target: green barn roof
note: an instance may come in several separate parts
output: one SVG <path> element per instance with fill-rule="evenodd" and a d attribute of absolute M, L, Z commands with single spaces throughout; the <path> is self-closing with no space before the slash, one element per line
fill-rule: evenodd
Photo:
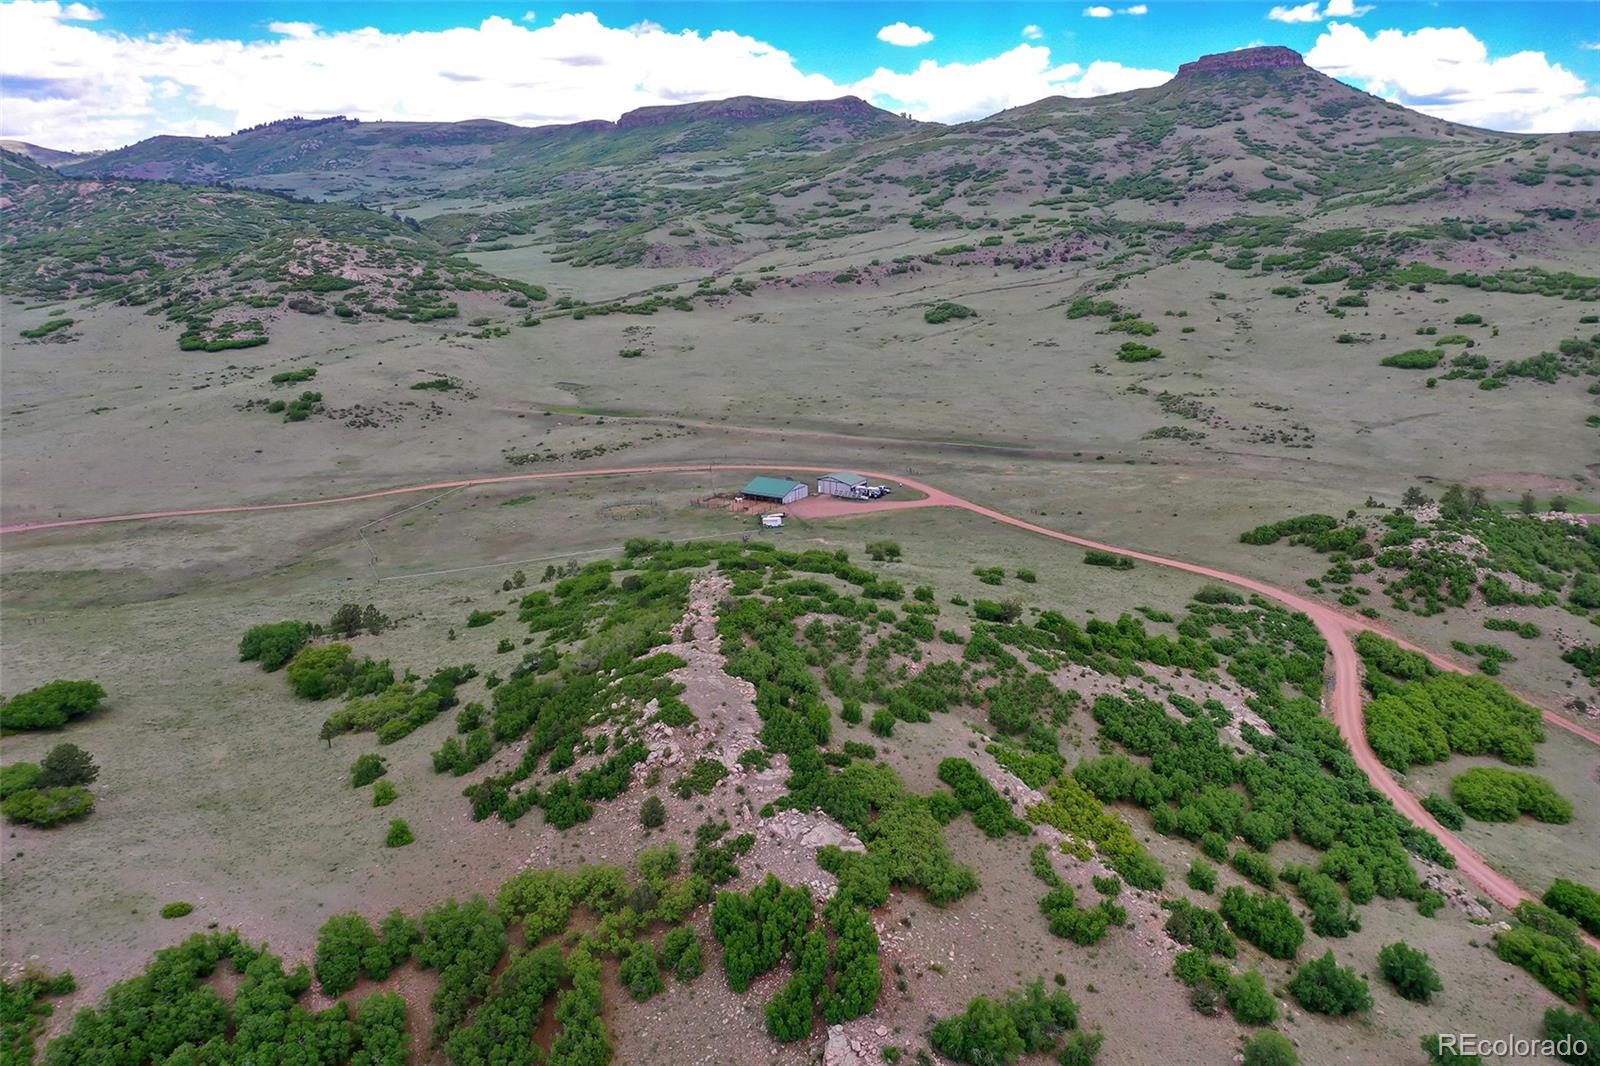
<path fill-rule="evenodd" d="M 781 499 L 796 488 L 804 487 L 802 483 L 792 479 L 759 476 L 752 479 L 743 490 L 744 495 L 776 498 Z"/>
<path fill-rule="evenodd" d="M 847 472 L 835 472 L 823 476 L 823 479 L 831 479 L 850 486 L 862 485 L 867 483 L 867 478 L 858 474 Z"/>

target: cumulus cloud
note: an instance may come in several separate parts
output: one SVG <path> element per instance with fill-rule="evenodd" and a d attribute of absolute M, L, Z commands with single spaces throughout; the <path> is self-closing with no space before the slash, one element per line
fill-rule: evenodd
<path fill-rule="evenodd" d="M 1115 62 L 1095 61 L 1085 67 L 1075 63 L 1053 66 L 1049 48 L 1024 43 L 1000 55 L 974 63 L 924 61 L 911 73 L 899 73 L 880 68 L 853 87 L 859 92 L 896 110 L 907 110 L 920 118 L 944 122 L 967 121 L 1053 95 L 1087 97 L 1162 84 L 1173 75 L 1167 71 L 1127 67 Z"/>
<path fill-rule="evenodd" d="M 930 42 L 935 39 L 933 34 L 920 27 L 910 25 L 901 21 L 882 27 L 877 34 L 877 39 L 889 44 L 904 47 L 916 47 Z"/>
<path fill-rule="evenodd" d="M 1036 40 L 1040 39 L 1044 36 L 1044 32 L 1041 27 L 1035 24 L 1029 24 L 1022 29 L 1021 34 L 1022 37 L 1029 40 Z"/>
<path fill-rule="evenodd" d="M 1085 8 L 1082 13 L 1085 17 L 1100 19 L 1112 18 L 1117 15 L 1140 16 L 1148 14 L 1148 6 L 1144 4 L 1137 4 L 1126 7 L 1114 9 L 1108 6 L 1096 5 Z"/>
<path fill-rule="evenodd" d="M 1114 15 L 1114 11 L 1110 7 L 1097 5 L 1084 8 L 1082 13 L 1085 17 L 1096 18 L 1110 18 Z"/>
<path fill-rule="evenodd" d="M 1515 132 L 1556 132 L 1600 129 L 1600 96 L 1577 75 L 1535 50 L 1492 58 L 1485 44 L 1465 28 L 1424 28 L 1411 32 L 1384 29 L 1370 36 L 1357 27 L 1346 23 L 1330 23 L 1305 57 L 1309 64 L 1329 75 L 1360 83 L 1373 94 L 1436 117 L 1463 124 Z"/>
<path fill-rule="evenodd" d="M 1134 16 L 1141 16 L 1148 13 L 1148 6 L 1144 4 L 1135 4 L 1121 10 L 1119 13 Z"/>
<path fill-rule="evenodd" d="M 299 38 L 314 36 L 320 28 L 317 24 L 309 22 L 271 22 L 268 26 L 269 32 L 283 36 Z"/>
<path fill-rule="evenodd" d="M 1291 6 L 1277 5 L 1270 9 L 1266 17 L 1271 20 L 1287 23 L 1309 23 L 1322 21 L 1329 18 L 1357 18 L 1373 10 L 1372 5 L 1358 5 L 1352 0 L 1329 0 L 1322 7 L 1314 0 L 1309 2 Z"/>
<path fill-rule="evenodd" d="M 50 0 L 21 0 L 0 6 L 0 70 L 5 82 L 4 135 L 66 148 L 114 147 L 159 133 L 215 135 L 292 114 L 342 114 L 365 120 L 449 121 L 480 117 L 527 125 L 614 118 L 637 107 L 748 95 L 799 100 L 855 95 L 925 120 L 964 121 L 1051 95 L 1089 96 L 1161 83 L 1171 74 L 1105 62 L 1057 64 L 1046 46 L 1028 44 L 973 64 L 925 61 L 907 74 L 882 68 L 853 85 L 803 70 L 789 54 L 769 43 L 728 30 L 669 32 L 650 22 L 614 29 L 591 13 L 565 14 L 538 28 L 502 16 L 451 29 L 392 33 L 370 28 L 332 32 L 309 22 L 273 22 L 269 37 L 253 41 L 197 39 L 184 32 L 132 36 L 85 25 L 84 11 Z"/>

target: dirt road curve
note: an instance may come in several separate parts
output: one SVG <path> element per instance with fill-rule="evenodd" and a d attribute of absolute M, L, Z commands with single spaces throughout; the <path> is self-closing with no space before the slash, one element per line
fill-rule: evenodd
<path fill-rule="evenodd" d="M 1191 563 L 1109 545 L 1044 527 L 950 494 L 919 481 L 892 474 L 865 472 L 872 478 L 893 481 L 925 493 L 926 499 L 862 503 L 862 513 L 940 506 L 963 509 L 1001 523 L 1062 542 L 1115 552 L 1130 558 L 1228 583 L 1263 595 L 1309 616 L 1329 645 L 1334 667 L 1332 687 L 1327 696 L 1334 720 L 1362 770 L 1410 821 L 1434 834 L 1455 857 L 1461 874 L 1496 902 L 1508 908 L 1533 897 L 1487 863 L 1485 859 L 1426 812 L 1416 798 L 1391 777 L 1370 746 L 1365 735 L 1359 660 L 1351 635 L 1375 626 L 1330 606 L 1256 580 Z M 509 475 L 436 482 L 322 499 L 156 511 L 0 526 L 1 535 L 144 520 L 328 506 L 424 492 L 546 480 L 720 470 L 828 473 L 832 468 L 741 464 L 672 464 Z M 1600 735 L 1552 712 L 1544 711 L 1545 722 L 1600 745 Z M 1460 670 L 1459 665 L 1429 654 L 1443 668 Z"/>

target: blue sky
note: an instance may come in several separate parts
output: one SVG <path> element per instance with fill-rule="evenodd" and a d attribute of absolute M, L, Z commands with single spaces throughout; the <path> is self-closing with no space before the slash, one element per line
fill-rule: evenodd
<path fill-rule="evenodd" d="M 1552 3 L 1161 2 L 1094 4 L 1029 3 L 667 2 L 593 4 L 204 2 L 14 0 L 0 5 L 0 69 L 5 96 L 0 133 L 61 147 L 104 147 L 160 132 L 215 133 L 291 113 L 441 120 L 489 117 L 525 124 L 614 117 L 632 107 L 746 93 L 799 99 L 848 93 L 933 121 L 963 121 L 1054 93 L 1082 96 L 1157 84 L 1198 54 L 1266 43 L 1293 46 L 1321 70 L 1372 92 L 1459 122 L 1538 132 L 1600 126 L 1600 3 Z"/>

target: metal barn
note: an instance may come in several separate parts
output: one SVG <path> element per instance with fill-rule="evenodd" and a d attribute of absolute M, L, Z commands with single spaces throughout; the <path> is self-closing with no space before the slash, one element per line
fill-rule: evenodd
<path fill-rule="evenodd" d="M 819 477 L 817 484 L 817 493 L 841 497 L 854 498 L 857 494 L 857 488 L 867 484 L 867 479 L 859 474 L 847 472 L 836 472 Z"/>
<path fill-rule="evenodd" d="M 786 478 L 759 476 L 752 479 L 745 487 L 742 494 L 745 498 L 787 504 L 792 503 L 807 496 L 809 491 L 805 483 Z"/>

